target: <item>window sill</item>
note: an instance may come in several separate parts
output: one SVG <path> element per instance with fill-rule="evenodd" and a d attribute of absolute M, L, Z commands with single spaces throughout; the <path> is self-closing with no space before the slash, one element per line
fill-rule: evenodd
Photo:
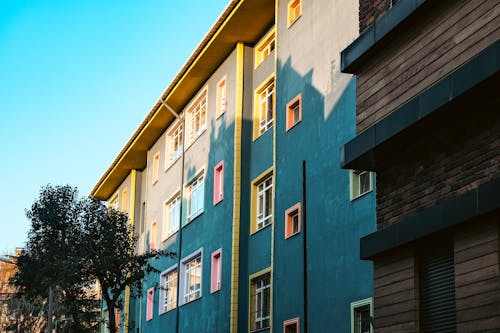
<path fill-rule="evenodd" d="M 273 222 L 272 220 L 269 224 L 257 230 L 251 231 L 250 235 L 254 235 L 263 230 L 264 230 L 269 227 L 273 224 Z"/>
<path fill-rule="evenodd" d="M 251 330 L 249 332 L 253 333 L 265 331 L 270 329 L 270 326 L 262 328 L 259 329 Z"/>
<path fill-rule="evenodd" d="M 270 130 L 274 128 L 274 123 L 272 126 L 265 130 L 265 131 L 254 136 L 252 139 L 253 142 L 257 141 L 258 139 L 264 135 Z"/>
<path fill-rule="evenodd" d="M 197 142 L 200 137 L 203 136 L 203 135 L 207 130 L 206 126 L 203 130 L 201 130 L 199 134 L 188 144 L 184 150 L 185 153 L 195 142 Z"/>
<path fill-rule="evenodd" d="M 285 235 L 285 239 L 289 239 L 295 236 L 300 234 L 300 231 L 297 232 L 289 235 Z"/>
<path fill-rule="evenodd" d="M 177 158 L 173 160 L 168 163 L 164 170 L 164 172 L 166 172 L 174 166 L 172 165 L 175 165 L 177 161 L 179 161 L 182 155 L 181 153 Z"/>
<path fill-rule="evenodd" d="M 190 223 L 204 213 L 204 209 L 199 212 L 195 213 L 194 215 L 190 216 L 187 218 L 187 222 L 186 225 Z"/>
<path fill-rule="evenodd" d="M 171 312 L 176 309 L 176 307 L 172 307 L 174 308 L 171 308 L 162 312 L 159 313 L 160 316 L 169 312 Z"/>
<path fill-rule="evenodd" d="M 287 125 L 286 130 L 286 132 L 288 132 L 294 128 L 296 126 L 301 123 L 301 120 L 297 121 L 296 123 L 289 125 Z"/>
<path fill-rule="evenodd" d="M 353 197 L 349 200 L 352 202 L 355 201 L 360 198 L 365 196 L 373 191 L 372 189 L 368 191 L 355 197 Z"/>
<path fill-rule="evenodd" d="M 195 302 L 201 299 L 203 297 L 201 296 L 197 298 L 192 300 L 188 301 L 185 302 L 180 305 L 181 306 L 187 305 Z"/>
<path fill-rule="evenodd" d="M 170 233 L 169 233 L 164 237 L 162 237 L 162 241 L 163 243 L 168 241 L 170 238 L 178 233 L 179 228 L 174 231 Z"/>

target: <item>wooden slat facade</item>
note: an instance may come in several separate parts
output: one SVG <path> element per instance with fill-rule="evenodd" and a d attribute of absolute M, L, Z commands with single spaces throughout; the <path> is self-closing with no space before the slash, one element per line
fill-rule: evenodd
<path fill-rule="evenodd" d="M 370 60 L 369 65 L 362 69 L 357 77 L 357 133 L 361 132 L 442 78 L 447 75 L 495 42 L 500 38 L 500 6 L 497 0 L 468 0 L 450 1 L 446 0 L 436 4 L 432 12 L 428 12 L 417 20 L 412 26 L 396 37 Z"/>

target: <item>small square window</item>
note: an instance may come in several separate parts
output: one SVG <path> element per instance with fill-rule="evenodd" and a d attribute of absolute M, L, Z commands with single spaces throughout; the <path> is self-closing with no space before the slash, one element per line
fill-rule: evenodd
<path fill-rule="evenodd" d="M 300 329 L 299 318 L 295 318 L 285 321 L 283 324 L 283 332 L 286 333 L 300 333 Z"/>
<path fill-rule="evenodd" d="M 223 250 L 219 249 L 212 253 L 211 272 L 211 293 L 213 293 L 221 289 L 222 275 L 222 251 Z"/>
<path fill-rule="evenodd" d="M 266 59 L 271 55 L 275 48 L 276 43 L 275 40 L 275 32 L 274 28 L 268 32 L 257 44 L 255 48 L 255 69 Z"/>
<path fill-rule="evenodd" d="M 224 161 L 222 161 L 216 165 L 214 169 L 214 194 L 213 201 L 214 205 L 215 205 L 223 200 L 224 194 Z"/>
<path fill-rule="evenodd" d="M 177 281 L 178 277 L 177 270 L 176 266 L 175 266 L 161 273 L 160 278 L 159 306 L 159 313 L 161 314 L 176 308 L 177 298 Z"/>
<path fill-rule="evenodd" d="M 270 309 L 271 287 L 271 276 L 270 271 L 266 273 L 258 276 L 251 279 L 250 284 L 250 330 L 252 331 L 266 328 L 270 326 Z"/>
<path fill-rule="evenodd" d="M 286 131 L 288 131 L 302 120 L 302 96 L 303 95 L 299 94 L 288 103 L 286 107 Z"/>
<path fill-rule="evenodd" d="M 153 159 L 152 172 L 152 183 L 155 184 L 159 179 L 159 163 L 160 153 L 158 152 L 154 155 Z"/>
<path fill-rule="evenodd" d="M 368 298 L 363 300 L 351 303 L 351 333 L 372 333 L 372 327 L 371 320 L 373 313 L 372 299 Z"/>
<path fill-rule="evenodd" d="M 220 117 L 226 110 L 226 77 L 224 76 L 225 77 L 221 79 L 217 85 L 216 108 L 216 118 Z"/>
<path fill-rule="evenodd" d="M 154 295 L 154 288 L 150 288 L 147 292 L 146 309 L 146 320 L 148 321 L 153 319 L 153 313 Z"/>
<path fill-rule="evenodd" d="M 299 233 L 301 228 L 301 205 L 302 204 L 298 203 L 286 210 L 285 215 L 285 239 Z"/>
<path fill-rule="evenodd" d="M 190 302 L 197 299 L 201 297 L 202 285 L 202 248 L 186 258 L 182 260 L 180 270 L 180 291 L 181 293 L 180 298 L 183 304 Z"/>
<path fill-rule="evenodd" d="M 180 209 L 181 203 L 180 196 L 179 192 L 170 199 L 164 203 L 164 226 L 162 229 L 162 237 L 164 241 L 173 234 L 178 231 L 180 222 Z"/>
<path fill-rule="evenodd" d="M 182 155 L 183 129 L 182 122 L 179 122 L 173 125 L 171 129 L 167 132 L 166 139 L 166 143 L 165 166 L 167 167 L 171 165 Z"/>
<path fill-rule="evenodd" d="M 366 194 L 372 191 L 372 185 L 373 181 L 371 172 L 366 171 L 350 170 L 350 195 L 351 201 Z"/>
<path fill-rule="evenodd" d="M 289 27 L 301 16 L 302 12 L 302 5 L 301 0 L 291 0 L 288 5 L 288 27 Z"/>
<path fill-rule="evenodd" d="M 188 196 L 188 220 L 192 220 L 199 215 L 204 211 L 204 185 L 205 185 L 203 172 L 189 183 L 187 188 Z"/>

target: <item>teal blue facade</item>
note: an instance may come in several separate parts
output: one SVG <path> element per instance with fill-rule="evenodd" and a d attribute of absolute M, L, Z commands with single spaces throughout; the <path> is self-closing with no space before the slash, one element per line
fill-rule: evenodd
<path fill-rule="evenodd" d="M 283 332 L 286 321 L 298 319 L 300 332 L 329 333 L 335 326 L 335 332 L 351 332 L 352 319 L 351 303 L 372 298 L 372 263 L 359 260 L 359 239 L 375 230 L 375 182 L 368 193 L 353 200 L 350 196 L 350 171 L 340 169 L 340 147 L 355 135 L 356 109 L 356 83 L 354 77 L 340 73 L 337 66 L 340 52 L 357 33 L 357 6 L 329 0 L 303 1 L 302 15 L 291 25 L 287 24 L 289 2 L 278 1 L 270 19 L 250 41 L 246 40 L 240 54 L 235 42 L 234 48 L 182 107 L 183 117 L 189 114 L 191 106 L 205 93 L 208 114 L 206 128 L 188 147 L 184 147 L 182 157 L 169 166 L 162 154 L 168 150 L 168 135 L 175 126 L 175 119 L 148 149 L 146 168 L 139 171 L 136 185 L 135 224 L 145 219 L 144 233 L 139 235 L 140 251 L 147 251 L 153 240 L 158 248 L 177 253 L 176 257 L 159 259 L 153 263 L 161 273 L 176 266 L 179 285 L 184 277 L 181 272 L 185 257 L 201 252 L 201 296 L 183 304 L 182 295 L 176 307 L 165 312 L 161 311 L 160 273 L 149 274 L 138 295 L 130 298 L 128 323 L 124 323 L 122 314 L 121 333 L 127 325 L 129 332 L 177 332 L 188 333 L 211 332 L 247 332 L 252 330 L 256 306 L 254 281 L 261 274 L 270 274 L 269 324 L 256 332 Z M 256 198 L 255 189 L 262 174 L 272 175 L 272 223 L 260 229 L 255 228 Z M 178 190 L 181 194 L 182 213 L 180 230 L 167 237 L 157 235 L 156 227 L 164 223 L 163 207 Z M 273 125 L 264 132 L 256 134 L 260 89 L 268 80 L 274 80 L 273 111 Z M 204 180 L 204 201 L 202 213 L 190 219 L 187 212 L 189 183 L 202 173 Z M 298 203 L 301 207 L 301 226 L 299 232 L 289 237 L 285 234 L 286 210 Z M 302 119 L 291 128 L 287 128 L 287 104 L 300 93 L 302 104 Z M 211 293 L 212 253 L 217 250 L 222 251 L 221 288 Z M 224 193 L 222 202 L 214 204 L 213 195 L 215 186 L 214 167 L 224 161 Z M 226 111 L 220 116 L 216 115 L 219 86 L 222 78 L 226 78 Z M 262 63 L 257 63 L 260 44 L 273 33 L 276 43 Z M 160 176 L 157 182 L 151 180 L 155 158 L 160 152 Z M 152 318 L 147 319 L 148 291 L 154 288 Z M 341 38 L 337 34 L 338 25 L 345 29 Z M 240 154 L 241 164 L 235 163 L 236 154 Z M 333 13 L 338 22 L 325 13 Z M 184 129 L 192 125 L 184 123 Z"/>

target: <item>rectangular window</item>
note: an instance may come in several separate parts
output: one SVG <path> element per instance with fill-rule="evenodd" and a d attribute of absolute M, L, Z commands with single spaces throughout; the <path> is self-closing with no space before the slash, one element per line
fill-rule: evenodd
<path fill-rule="evenodd" d="M 295 318 L 283 322 L 284 333 L 299 333 L 300 331 L 300 325 L 299 318 Z"/>
<path fill-rule="evenodd" d="M 154 296 L 154 288 L 150 288 L 147 292 L 146 311 L 146 320 L 148 321 L 153 319 L 153 314 Z"/>
<path fill-rule="evenodd" d="M 254 132 L 254 138 L 256 138 L 265 132 L 273 126 L 274 117 L 275 97 L 275 90 L 274 77 L 273 77 L 262 84 L 256 91 L 255 98 Z"/>
<path fill-rule="evenodd" d="M 276 42 L 275 41 L 275 29 L 273 28 L 259 41 L 255 48 L 255 68 L 257 68 L 264 60 L 268 58 L 270 54 L 274 51 Z"/>
<path fill-rule="evenodd" d="M 183 131 L 182 122 L 178 121 L 178 123 L 173 126 L 167 133 L 166 138 L 166 158 L 165 163 L 166 167 L 171 165 L 181 156 L 182 152 L 182 143 L 183 137 L 182 139 Z"/>
<path fill-rule="evenodd" d="M 218 203 L 223 200 L 224 194 L 224 161 L 222 161 L 216 165 L 214 169 L 214 193 L 213 202 L 215 206 Z"/>
<path fill-rule="evenodd" d="M 101 333 L 109 333 L 109 316 L 108 309 L 103 309 L 102 313 L 102 317 L 103 321 L 101 325 Z"/>
<path fill-rule="evenodd" d="M 116 194 L 115 194 L 109 202 L 109 207 L 114 209 L 117 210 L 119 209 L 118 197 L 118 193 Z"/>
<path fill-rule="evenodd" d="M 366 171 L 350 170 L 350 195 L 351 201 L 363 195 L 372 191 L 372 185 L 373 181 L 371 172 Z"/>
<path fill-rule="evenodd" d="M 181 205 L 180 194 L 178 193 L 164 203 L 164 210 L 163 214 L 164 218 L 164 226 L 162 229 L 162 235 L 163 241 L 169 237 L 173 234 L 179 229 L 180 215 L 180 207 Z"/>
<path fill-rule="evenodd" d="M 373 315 L 373 309 L 372 298 L 368 298 L 366 299 L 351 303 L 351 333 L 372 333 L 372 328 L 371 319 Z"/>
<path fill-rule="evenodd" d="M 256 193 L 256 203 L 255 207 L 256 213 L 255 227 L 255 231 L 259 230 L 267 226 L 272 222 L 273 212 L 273 183 L 272 174 L 261 181 L 254 185 Z"/>
<path fill-rule="evenodd" d="M 181 270 L 180 275 L 181 279 L 181 294 L 182 304 L 188 303 L 201 297 L 202 279 L 202 248 L 189 256 L 181 262 Z"/>
<path fill-rule="evenodd" d="M 127 206 L 127 199 L 128 191 L 126 187 L 122 192 L 122 208 L 121 206 L 122 212 L 126 212 L 128 207 Z"/>
<path fill-rule="evenodd" d="M 157 221 L 155 220 L 152 224 L 151 228 L 150 239 L 150 250 L 152 250 L 156 249 L 157 233 Z"/>
<path fill-rule="evenodd" d="M 289 27 L 301 16 L 302 12 L 302 7 L 301 0 L 291 0 L 288 5 L 288 27 Z"/>
<path fill-rule="evenodd" d="M 211 268 L 211 293 L 213 293 L 221 289 L 222 275 L 222 251 L 223 250 L 219 249 L 212 253 Z"/>
<path fill-rule="evenodd" d="M 216 109 L 216 118 L 220 117 L 226 110 L 226 77 L 224 76 L 219 82 L 217 85 Z"/>
<path fill-rule="evenodd" d="M 159 309 L 159 313 L 161 314 L 176 308 L 177 296 L 177 282 L 178 276 L 176 266 L 161 273 L 160 278 Z"/>
<path fill-rule="evenodd" d="M 302 204 L 298 203 L 286 210 L 285 215 L 285 239 L 299 233 L 301 228 L 301 205 Z"/>
<path fill-rule="evenodd" d="M 288 103 L 286 107 L 286 131 L 288 131 L 297 124 L 301 121 L 302 117 L 302 96 L 303 95 L 299 94 Z"/>
<path fill-rule="evenodd" d="M 266 328 L 270 326 L 270 308 L 271 286 L 271 276 L 270 272 L 268 272 L 259 276 L 252 278 L 250 282 L 250 330 L 252 331 Z"/>
<path fill-rule="evenodd" d="M 190 221 L 202 213 L 204 209 L 204 175 L 202 174 L 188 184 L 188 218 Z"/>
<path fill-rule="evenodd" d="M 190 106 L 188 109 L 186 119 L 186 140 L 188 141 L 186 145 L 188 147 L 204 132 L 207 126 L 207 89 L 205 88 Z"/>
<path fill-rule="evenodd" d="M 153 159 L 152 172 L 152 183 L 154 184 L 158 181 L 159 177 L 159 163 L 160 153 L 158 152 L 154 155 Z"/>

